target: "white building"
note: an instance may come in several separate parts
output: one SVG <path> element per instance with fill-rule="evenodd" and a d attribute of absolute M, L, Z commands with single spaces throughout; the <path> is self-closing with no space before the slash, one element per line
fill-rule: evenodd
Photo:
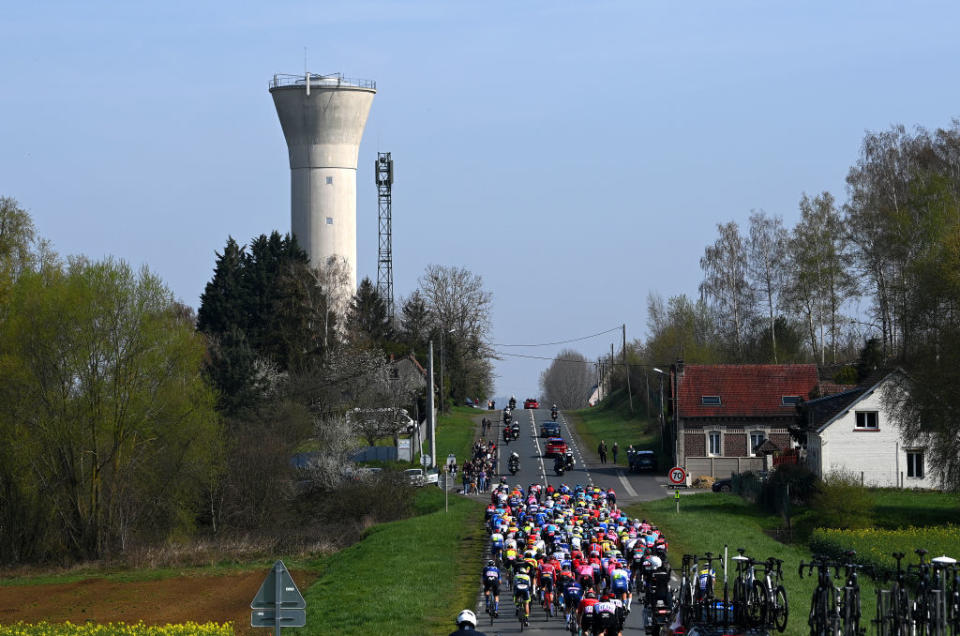
<path fill-rule="evenodd" d="M 806 439 L 806 465 L 821 477 L 837 471 L 844 471 L 860 478 L 863 484 L 869 486 L 913 488 L 936 488 L 937 484 L 929 468 L 923 441 L 907 439 L 891 414 L 887 399 L 890 391 L 902 390 L 896 381 L 903 372 L 898 370 L 881 377 L 875 381 L 838 394 L 805 402 L 802 406 Z"/>

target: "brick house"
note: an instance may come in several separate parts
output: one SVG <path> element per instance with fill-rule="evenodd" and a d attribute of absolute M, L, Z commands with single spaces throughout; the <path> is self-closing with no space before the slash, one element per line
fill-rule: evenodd
<path fill-rule="evenodd" d="M 793 448 L 789 428 L 798 421 L 797 404 L 808 399 L 819 390 L 817 366 L 812 364 L 784 365 L 684 365 L 681 361 L 672 367 L 677 465 L 683 466 L 691 478 L 701 475 L 726 477 L 733 473 L 765 468 L 764 459 L 755 452 L 756 448 L 768 440 L 782 451 Z"/>

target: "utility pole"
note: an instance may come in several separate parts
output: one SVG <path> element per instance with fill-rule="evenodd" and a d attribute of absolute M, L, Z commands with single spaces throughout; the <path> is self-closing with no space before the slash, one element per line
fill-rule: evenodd
<path fill-rule="evenodd" d="M 623 361 L 626 377 L 630 408 L 631 414 L 634 411 L 630 378 L 630 369 L 627 360 L 626 339 L 625 322 L 622 326 L 623 346 Z"/>
<path fill-rule="evenodd" d="M 428 429 L 429 444 L 431 456 L 431 466 L 425 466 L 425 468 L 431 467 L 432 463 L 436 461 L 435 452 L 436 439 L 435 436 L 435 414 L 434 387 L 433 350 L 433 343 L 431 339 L 429 343 L 428 366 L 428 387 L 427 391 Z"/>

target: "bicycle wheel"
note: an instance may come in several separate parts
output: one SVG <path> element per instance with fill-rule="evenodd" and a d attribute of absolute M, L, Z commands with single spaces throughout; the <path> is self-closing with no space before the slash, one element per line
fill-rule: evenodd
<path fill-rule="evenodd" d="M 744 624 L 746 621 L 746 614 L 744 610 L 746 601 L 745 597 L 746 595 L 744 591 L 745 583 L 738 577 L 734 582 L 732 599 L 734 622 L 736 624 Z"/>
<path fill-rule="evenodd" d="M 786 629 L 789 612 L 787 597 L 785 589 L 782 585 L 778 585 L 775 590 L 772 622 L 778 631 L 782 633 Z"/>
<path fill-rule="evenodd" d="M 765 584 L 761 581 L 755 580 L 750 588 L 747 592 L 746 607 L 747 619 L 751 627 L 759 627 L 765 624 L 767 620 L 767 604 L 768 592 Z"/>

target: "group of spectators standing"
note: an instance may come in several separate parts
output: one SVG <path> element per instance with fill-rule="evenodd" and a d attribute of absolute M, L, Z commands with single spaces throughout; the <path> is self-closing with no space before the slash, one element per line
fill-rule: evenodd
<path fill-rule="evenodd" d="M 607 456 L 608 448 L 605 441 L 602 439 L 598 445 L 597 452 L 599 456 L 601 464 L 607 464 Z M 619 446 L 616 440 L 613 444 L 612 451 L 613 463 L 616 464 L 619 451 Z"/>
<path fill-rule="evenodd" d="M 461 477 L 464 494 L 478 494 L 488 492 L 495 477 L 495 469 L 498 451 L 496 442 L 492 440 L 488 441 L 479 438 L 472 447 L 472 459 L 463 463 L 461 470 Z"/>

